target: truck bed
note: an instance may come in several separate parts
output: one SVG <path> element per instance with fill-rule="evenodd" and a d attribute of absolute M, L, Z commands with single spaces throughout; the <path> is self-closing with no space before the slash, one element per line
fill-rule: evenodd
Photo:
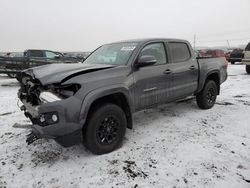
<path fill-rule="evenodd" d="M 200 71 L 199 72 L 199 83 L 197 93 L 202 90 L 204 84 L 206 80 L 206 77 L 202 75 L 207 75 L 210 73 L 214 72 L 218 72 L 220 76 L 220 84 L 226 80 L 227 78 L 227 68 L 228 64 L 225 58 L 226 57 L 217 57 L 213 58 L 205 57 L 200 58 L 198 57 L 197 59 Z"/>

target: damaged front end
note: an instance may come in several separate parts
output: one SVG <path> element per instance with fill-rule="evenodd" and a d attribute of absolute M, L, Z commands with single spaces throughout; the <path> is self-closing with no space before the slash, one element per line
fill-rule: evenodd
<path fill-rule="evenodd" d="M 62 146 L 70 146 L 71 142 L 69 141 L 65 142 L 62 138 L 71 134 L 73 134 L 75 139 L 81 140 L 81 135 L 78 130 L 81 129 L 81 125 L 79 125 L 78 119 L 80 107 L 81 103 L 78 98 L 74 97 L 75 93 L 81 88 L 81 84 L 66 84 L 58 83 L 42 84 L 32 73 L 32 71 L 28 70 L 30 71 L 23 72 L 19 75 L 18 79 L 19 83 L 20 81 L 21 87 L 18 92 L 18 97 L 23 104 L 20 108 L 24 112 L 25 116 L 29 118 L 33 124 L 32 131 L 27 137 L 26 143 L 30 144 L 40 138 L 52 138 L 59 142 Z M 70 110 L 67 107 L 74 105 L 74 110 Z M 76 131 L 78 136 L 76 136 Z"/>

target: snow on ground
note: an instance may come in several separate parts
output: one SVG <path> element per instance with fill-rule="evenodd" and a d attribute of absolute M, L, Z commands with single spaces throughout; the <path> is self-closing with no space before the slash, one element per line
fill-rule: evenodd
<path fill-rule="evenodd" d="M 134 130 L 127 130 L 122 147 L 112 153 L 100 156 L 93 155 L 80 145 L 69 148 L 63 148 L 52 140 L 40 140 L 27 147 L 24 136 L 29 133 L 29 129 L 14 128 L 13 124 L 18 123 L 25 124 L 29 123 L 17 106 L 17 95 L 18 85 L 15 79 L 10 79 L 4 75 L 0 76 L 0 187 L 21 187 L 26 188 L 33 187 L 37 188 L 48 187 L 65 187 L 69 188 L 86 187 L 186 187 L 250 188 L 250 81 L 250 75 L 245 74 L 245 67 L 241 65 L 229 65 L 229 76 L 227 81 L 222 85 L 221 94 L 217 99 L 217 104 L 211 110 L 199 110 L 194 99 L 168 104 L 134 114 Z"/>

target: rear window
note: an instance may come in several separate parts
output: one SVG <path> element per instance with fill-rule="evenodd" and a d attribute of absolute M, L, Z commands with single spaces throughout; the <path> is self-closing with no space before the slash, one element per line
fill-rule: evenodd
<path fill-rule="evenodd" d="M 239 54 L 237 55 L 242 54 L 243 50 L 241 49 L 235 49 L 230 53 L 233 54 Z"/>
<path fill-rule="evenodd" d="M 30 57 L 44 57 L 43 52 L 44 51 L 37 50 L 33 50 L 31 51 L 30 52 Z"/>
<path fill-rule="evenodd" d="M 245 51 L 250 51 L 250 42 L 249 42 L 245 49 Z"/>
<path fill-rule="evenodd" d="M 189 48 L 186 43 L 178 42 L 172 42 L 167 45 L 169 45 L 170 53 L 172 54 L 172 58 L 174 63 L 186 61 L 186 60 L 190 59 L 191 55 L 189 49 Z"/>

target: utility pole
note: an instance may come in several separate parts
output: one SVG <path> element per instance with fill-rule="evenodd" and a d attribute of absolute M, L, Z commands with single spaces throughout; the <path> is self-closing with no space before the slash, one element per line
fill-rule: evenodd
<path fill-rule="evenodd" d="M 193 45 L 195 51 L 196 39 L 196 35 L 194 35 L 194 44 Z"/>
<path fill-rule="evenodd" d="M 230 49 L 231 48 L 228 40 L 227 39 L 228 48 Z"/>

